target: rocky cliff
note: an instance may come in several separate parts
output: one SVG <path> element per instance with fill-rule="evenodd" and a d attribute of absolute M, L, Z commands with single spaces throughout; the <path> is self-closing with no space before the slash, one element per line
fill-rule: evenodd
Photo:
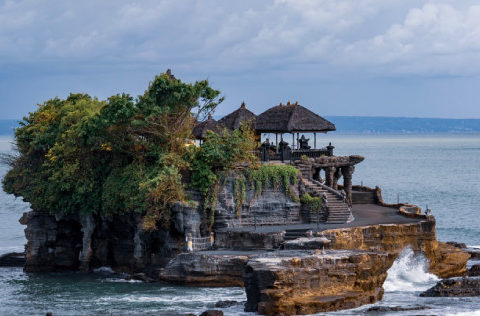
<path fill-rule="evenodd" d="M 189 192 L 191 201 L 187 203 L 177 203 L 172 206 L 170 223 L 166 226 L 159 222 L 159 229 L 153 232 L 143 231 L 141 214 L 130 213 L 107 216 L 92 214 L 52 215 L 47 212 L 35 210 L 24 214 L 20 220 L 21 224 L 26 225 L 27 250 L 25 270 L 31 272 L 43 272 L 61 270 L 88 270 L 107 265 L 118 271 L 129 272 L 145 272 L 156 275 L 156 269 L 164 267 L 171 258 L 183 250 L 187 233 L 197 237 L 208 235 L 202 204 L 202 199 L 198 192 Z M 257 195 L 253 188 L 247 186 L 245 193 L 246 197 L 238 213 L 234 193 L 234 178 L 229 176 L 220 187 L 215 212 L 215 228 L 237 226 L 252 224 L 256 218 L 259 224 L 281 224 L 299 222 L 300 203 L 280 189 L 265 188 L 261 195 Z M 269 234 L 268 239 L 251 237 L 251 246 L 263 249 L 279 247 L 282 241 L 281 234 Z M 230 248 L 236 247 L 235 240 L 249 241 L 240 236 L 233 237 L 219 233 L 219 246 Z M 298 191 L 292 185 L 291 192 L 298 197 Z"/>
<path fill-rule="evenodd" d="M 470 257 L 467 251 L 442 243 L 437 241 L 436 236 L 435 221 L 433 217 L 428 218 L 417 223 L 372 225 L 359 227 L 326 230 L 322 233 L 331 241 L 328 248 L 335 249 L 355 249 L 387 252 L 395 256 L 407 246 L 411 247 L 415 251 L 424 253 L 429 260 L 430 264 L 430 272 L 442 278 L 457 276 L 464 274 L 466 270 L 466 263 Z"/>

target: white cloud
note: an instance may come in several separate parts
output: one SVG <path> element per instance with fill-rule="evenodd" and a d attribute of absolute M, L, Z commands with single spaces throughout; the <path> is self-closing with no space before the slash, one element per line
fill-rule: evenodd
<path fill-rule="evenodd" d="M 139 2 L 121 0 L 95 1 L 76 1 L 52 0 L 40 2 L 34 0 L 0 1 L 0 64 L 18 63 L 23 61 L 44 62 L 88 63 L 173 64 L 191 69 L 202 67 L 216 71 L 227 71 L 263 67 L 286 67 L 296 63 L 327 66 L 386 75 L 409 74 L 431 75 L 440 74 L 463 75 L 480 74 L 480 7 L 469 0 L 459 5 L 457 1 L 353 0 L 304 0 L 248 1 L 236 2 L 215 0 L 187 1 L 148 0 Z M 400 17 L 390 13 L 399 11 L 406 12 Z M 390 15 L 392 20 L 384 21 Z"/>

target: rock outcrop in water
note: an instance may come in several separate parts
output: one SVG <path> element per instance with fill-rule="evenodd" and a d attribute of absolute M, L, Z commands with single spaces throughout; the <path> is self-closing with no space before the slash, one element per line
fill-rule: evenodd
<path fill-rule="evenodd" d="M 247 264 L 244 277 L 247 299 L 245 310 L 267 315 L 284 315 L 307 314 L 353 308 L 366 304 L 374 303 L 382 298 L 383 292 L 382 285 L 386 277 L 386 272 L 393 262 L 393 258 L 386 253 L 358 251 L 335 250 L 323 254 L 312 251 L 282 251 L 251 259 Z"/>
<path fill-rule="evenodd" d="M 251 219 L 263 220 L 263 224 L 294 224 L 299 215 L 300 205 L 284 193 L 268 191 L 241 207 L 241 218 L 237 217 L 233 194 L 233 182 L 229 179 L 220 193 L 216 213 L 222 213 L 216 220 L 216 246 L 226 249 L 191 253 L 182 253 L 187 232 L 198 238 L 206 233 L 199 196 L 193 198 L 198 202 L 187 204 L 177 204 L 173 207 L 171 226 L 150 233 L 143 231 L 140 214 L 113 215 L 109 217 L 93 215 L 83 216 L 74 215 L 54 216 L 46 212 L 32 211 L 24 214 L 20 222 L 28 227 L 25 231 L 28 242 L 25 270 L 30 272 L 53 271 L 65 269 L 76 270 L 88 270 L 107 265 L 118 272 L 126 272 L 134 274 L 133 278 L 149 281 L 158 280 L 183 285 L 208 286 L 245 286 L 248 298 L 246 309 L 264 314 L 303 314 L 352 308 L 380 300 L 383 294 L 382 285 L 386 276 L 386 272 L 400 252 L 406 247 L 411 247 L 414 251 L 423 252 L 430 261 L 430 271 L 441 277 L 446 277 L 464 274 L 469 256 L 467 251 L 436 241 L 434 218 L 409 214 L 409 218 L 416 219 L 394 224 L 383 224 L 323 230 L 323 236 L 285 241 L 286 233 L 283 229 L 254 231 L 224 228 L 251 223 Z M 254 194 L 247 189 L 247 196 Z"/>
<path fill-rule="evenodd" d="M 13 253 L 9 253 L 1 255 L 0 256 L 0 267 L 23 267 L 25 263 L 26 259 L 24 253 L 14 252 Z"/>
<path fill-rule="evenodd" d="M 435 286 L 420 294 L 420 296 L 425 297 L 459 297 L 476 296 L 480 296 L 480 277 L 471 277 L 467 278 L 454 278 L 442 280 L 438 282 Z"/>

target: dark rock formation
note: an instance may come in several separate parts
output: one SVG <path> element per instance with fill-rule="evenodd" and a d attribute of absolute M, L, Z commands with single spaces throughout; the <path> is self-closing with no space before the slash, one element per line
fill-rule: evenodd
<path fill-rule="evenodd" d="M 17 252 L 14 252 L 10 253 L 4 254 L 0 256 L 0 267 L 23 267 L 26 261 L 25 255 L 26 254 Z"/>
<path fill-rule="evenodd" d="M 282 315 L 311 314 L 321 312 L 352 308 L 365 304 L 371 304 L 381 299 L 383 294 L 382 285 L 386 277 L 386 272 L 393 262 L 393 258 L 384 253 L 337 250 L 321 254 L 311 251 L 279 251 L 250 259 L 245 269 L 244 279 L 247 296 L 246 311 L 252 311 L 268 315 Z"/>
<path fill-rule="evenodd" d="M 467 251 L 470 255 L 471 256 L 470 259 L 475 260 L 480 260 L 480 251 L 475 250 L 467 249 Z"/>
<path fill-rule="evenodd" d="M 217 248 L 240 249 L 275 249 L 280 247 L 284 240 L 283 236 L 283 232 L 248 232 L 225 230 L 217 231 L 215 235 L 215 245 Z"/>
<path fill-rule="evenodd" d="M 459 297 L 476 296 L 480 296 L 480 277 L 470 277 L 468 278 L 455 278 L 447 279 L 439 281 L 436 285 L 424 292 L 419 295 L 425 297 Z"/>
<path fill-rule="evenodd" d="M 107 217 L 95 215 L 79 216 L 70 215 L 54 216 L 45 212 L 31 211 L 22 216 L 20 223 L 28 226 L 25 230 L 27 241 L 27 251 L 24 269 L 28 272 L 42 272 L 64 270 L 89 270 L 103 266 L 108 266 L 117 271 L 130 273 L 151 271 L 166 264 L 169 258 L 181 248 L 185 237 L 174 230 L 160 229 L 152 233 L 145 233 L 141 226 L 141 218 L 139 214 L 129 214 Z"/>
<path fill-rule="evenodd" d="M 480 264 L 475 264 L 477 265 L 473 265 L 467 272 L 467 276 L 480 276 Z"/>
<path fill-rule="evenodd" d="M 227 308 L 233 306 L 242 304 L 242 302 L 235 301 L 231 300 L 226 300 L 224 301 L 219 301 L 215 303 L 215 307 L 220 308 Z"/>
<path fill-rule="evenodd" d="M 217 310 L 209 310 L 205 311 L 198 316 L 222 316 L 225 314 L 221 311 Z"/>
<path fill-rule="evenodd" d="M 380 313 L 382 314 L 390 312 L 412 311 L 431 309 L 427 306 L 419 306 L 405 307 L 397 306 L 393 307 L 387 306 L 375 306 L 366 310 L 366 313 Z"/>
<path fill-rule="evenodd" d="M 243 280 L 242 276 L 245 265 L 249 258 L 246 254 L 237 254 L 233 251 L 224 252 L 216 251 L 206 252 L 184 253 L 177 256 L 169 262 L 165 268 L 159 270 L 158 279 L 166 282 L 185 285 L 204 286 L 243 286 Z"/>
<path fill-rule="evenodd" d="M 445 243 L 447 244 L 457 248 L 463 249 L 467 248 L 466 244 L 465 243 L 461 243 L 453 241 L 449 241 Z"/>

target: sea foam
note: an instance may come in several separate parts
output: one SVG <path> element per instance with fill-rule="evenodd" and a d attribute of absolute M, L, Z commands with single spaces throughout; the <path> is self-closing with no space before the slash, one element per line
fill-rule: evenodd
<path fill-rule="evenodd" d="M 428 260 L 421 254 L 415 254 L 413 250 L 409 247 L 406 247 L 400 254 L 391 267 L 387 272 L 387 278 L 383 286 L 386 292 L 406 292 L 425 291 L 436 283 L 440 279 L 432 274 L 427 272 L 428 270 Z"/>

